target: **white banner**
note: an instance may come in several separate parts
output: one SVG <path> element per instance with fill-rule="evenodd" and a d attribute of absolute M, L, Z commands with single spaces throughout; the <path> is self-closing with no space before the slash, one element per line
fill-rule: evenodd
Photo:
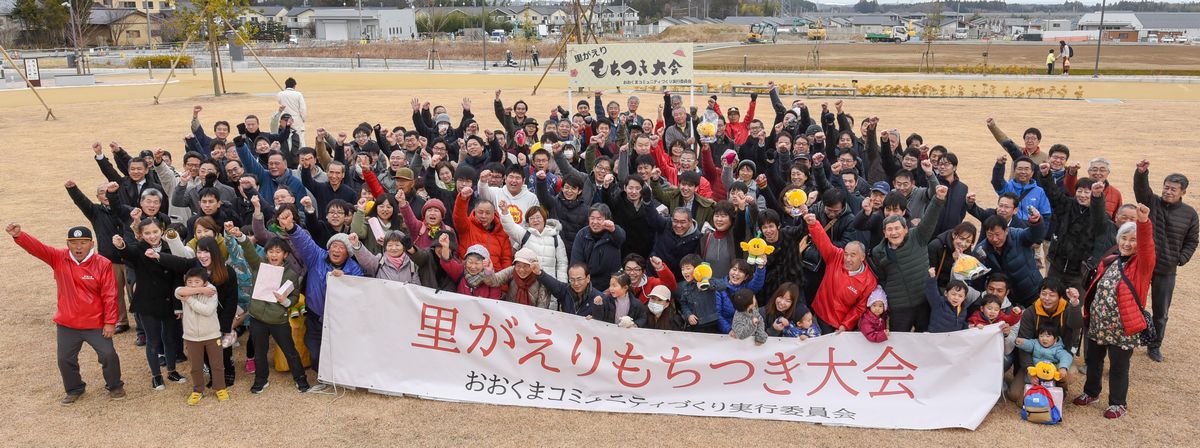
<path fill-rule="evenodd" d="M 601 88 L 606 87 L 684 85 L 693 84 L 693 43 L 662 43 L 658 44 L 644 43 L 626 44 L 568 44 L 566 59 L 569 78 L 569 87 Z"/>
<path fill-rule="evenodd" d="M 319 378 L 326 383 L 443 400 L 577 410 L 769 419 L 879 428 L 933 429 L 958 427 L 976 429 L 1000 396 L 1003 347 L 998 326 L 941 334 L 893 333 L 886 343 L 870 343 L 857 331 L 807 340 L 771 338 L 762 346 L 724 336 L 641 329 L 625 329 L 563 313 L 383 280 L 344 276 L 329 279 Z"/>

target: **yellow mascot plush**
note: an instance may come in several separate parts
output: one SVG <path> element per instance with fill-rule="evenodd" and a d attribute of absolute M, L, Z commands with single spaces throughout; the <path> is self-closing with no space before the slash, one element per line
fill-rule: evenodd
<path fill-rule="evenodd" d="M 1061 374 L 1054 364 L 1042 361 L 1036 364 L 1036 365 L 1028 367 L 1028 373 L 1032 380 L 1037 380 L 1041 382 L 1059 381 L 1062 379 Z"/>
<path fill-rule="evenodd" d="M 750 264 L 758 266 L 764 266 L 767 260 L 766 255 L 772 254 L 776 248 L 767 244 L 764 239 L 757 237 L 747 242 L 740 242 L 741 249 L 747 253 L 747 260 Z"/>
<path fill-rule="evenodd" d="M 785 201 L 786 201 L 789 214 L 794 217 L 798 217 L 802 215 L 802 207 L 806 205 L 808 198 L 806 192 L 798 188 L 786 192 L 785 197 Z"/>
<path fill-rule="evenodd" d="M 694 268 L 693 273 L 693 278 L 696 282 L 699 289 L 705 291 L 711 288 L 711 278 L 713 274 L 711 266 L 709 263 L 702 263 L 701 265 Z"/>

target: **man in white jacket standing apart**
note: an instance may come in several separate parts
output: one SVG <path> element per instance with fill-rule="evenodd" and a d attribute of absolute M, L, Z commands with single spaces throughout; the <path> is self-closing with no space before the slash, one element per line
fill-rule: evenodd
<path fill-rule="evenodd" d="M 285 80 L 285 89 L 277 94 L 277 103 L 285 108 L 284 112 L 289 113 L 293 120 L 292 128 L 299 134 L 302 144 L 305 145 L 305 123 L 307 120 L 307 106 L 303 94 L 295 89 L 296 85 L 296 80 L 290 77 Z"/>

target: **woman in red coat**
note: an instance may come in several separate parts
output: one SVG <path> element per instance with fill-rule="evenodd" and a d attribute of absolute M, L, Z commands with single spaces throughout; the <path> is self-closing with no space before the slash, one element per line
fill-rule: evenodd
<path fill-rule="evenodd" d="M 1075 405 L 1086 406 L 1097 400 L 1102 388 L 1101 384 L 1105 357 L 1109 357 L 1109 405 L 1104 414 L 1106 418 L 1115 419 L 1127 414 L 1126 397 L 1128 389 L 1130 359 L 1134 348 L 1140 343 L 1139 333 L 1148 328 L 1142 314 L 1155 263 L 1155 251 L 1152 225 L 1149 219 L 1150 209 L 1139 203 L 1137 223 L 1124 223 L 1117 232 L 1119 254 L 1109 256 L 1099 263 L 1096 278 L 1090 287 L 1086 298 L 1085 311 L 1087 379 L 1082 394 L 1073 400 Z"/>

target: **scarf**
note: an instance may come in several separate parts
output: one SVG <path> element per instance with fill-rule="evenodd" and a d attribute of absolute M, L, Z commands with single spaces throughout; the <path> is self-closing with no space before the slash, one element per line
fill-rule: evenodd
<path fill-rule="evenodd" d="M 400 269 L 406 260 L 405 256 L 403 254 L 399 257 L 393 257 L 385 253 L 384 256 L 385 260 L 389 263 L 395 268 Z"/>
<path fill-rule="evenodd" d="M 537 282 L 537 277 L 532 274 L 523 279 L 514 274 L 513 277 L 512 282 L 516 289 L 514 297 L 515 297 L 517 303 L 524 305 L 533 305 L 530 294 L 530 290 L 533 284 Z"/>
<path fill-rule="evenodd" d="M 482 283 L 485 276 L 483 271 L 477 274 L 472 274 L 464 272 L 464 278 L 466 282 L 468 287 L 472 290 L 476 289 Z"/>

